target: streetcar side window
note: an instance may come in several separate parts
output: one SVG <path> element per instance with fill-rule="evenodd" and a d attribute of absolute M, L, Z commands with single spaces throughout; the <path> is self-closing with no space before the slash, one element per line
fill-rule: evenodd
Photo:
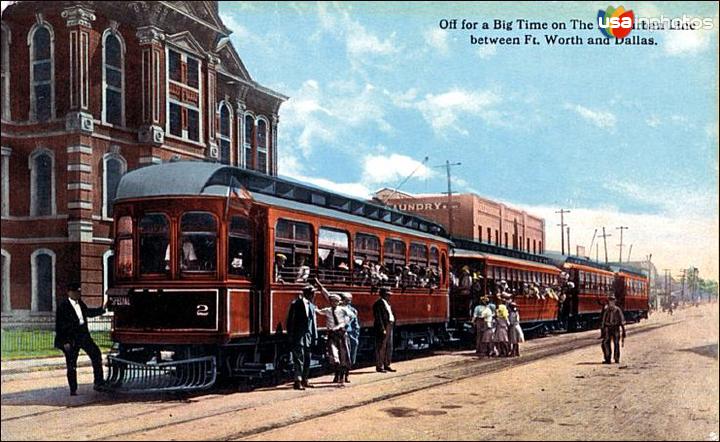
<path fill-rule="evenodd" d="M 117 267 L 116 274 L 120 279 L 133 277 L 133 225 L 131 216 L 123 216 L 118 219 L 117 223 L 116 258 L 115 263 Z"/>
<path fill-rule="evenodd" d="M 275 235 L 275 258 L 274 281 L 285 283 L 305 283 L 310 280 L 311 268 L 314 264 L 313 230 L 310 224 L 282 219 L 279 219 L 276 224 Z"/>
<path fill-rule="evenodd" d="M 355 237 L 354 254 L 353 279 L 356 284 L 363 285 L 376 285 L 388 279 L 387 276 L 380 273 L 380 268 L 379 264 L 380 258 L 380 241 L 376 236 L 362 233 L 357 233 Z"/>
<path fill-rule="evenodd" d="M 213 272 L 216 270 L 217 254 L 217 222 L 215 218 L 211 213 L 203 212 L 188 212 L 182 215 L 180 223 L 181 239 L 178 245 L 178 258 L 180 262 L 180 268 L 182 272 L 200 273 Z"/>
<path fill-rule="evenodd" d="M 428 273 L 428 283 L 431 288 L 435 288 L 439 286 L 441 279 L 439 250 L 435 247 L 431 247 L 430 250 L 429 266 Z"/>
<path fill-rule="evenodd" d="M 229 227 L 228 234 L 228 273 L 230 276 L 245 277 L 250 277 L 252 270 L 252 233 L 249 221 L 246 217 L 238 216 L 232 216 Z"/>
<path fill-rule="evenodd" d="M 407 286 L 415 286 L 426 287 L 428 284 L 428 249 L 426 245 L 417 243 L 410 243 L 410 262 L 409 271 L 406 271 L 403 276 L 404 281 Z"/>
<path fill-rule="evenodd" d="M 169 223 L 168 219 L 164 214 L 156 213 L 148 213 L 141 218 L 139 224 L 139 238 L 140 274 L 167 274 L 169 271 L 169 261 L 170 257 L 169 244 Z"/>
<path fill-rule="evenodd" d="M 384 241 L 383 248 L 383 265 L 385 269 L 385 273 L 396 287 L 399 287 L 402 280 L 402 274 L 407 263 L 406 258 L 406 245 L 402 240 L 390 239 L 389 238 Z"/>
<path fill-rule="evenodd" d="M 340 283 L 347 282 L 350 276 L 349 261 L 349 237 L 346 232 L 322 227 L 318 230 L 318 276 L 321 281 L 331 283 Z"/>

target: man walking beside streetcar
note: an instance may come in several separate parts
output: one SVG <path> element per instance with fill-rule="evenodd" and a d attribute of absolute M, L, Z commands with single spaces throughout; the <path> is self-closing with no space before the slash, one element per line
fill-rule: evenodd
<path fill-rule="evenodd" d="M 379 292 L 380 298 L 373 306 L 374 320 L 374 326 L 376 337 L 376 371 L 381 372 L 392 372 L 397 371 L 390 367 L 392 357 L 393 347 L 393 327 L 395 322 L 395 318 L 389 301 L 392 293 L 388 288 L 381 288 Z"/>
<path fill-rule="evenodd" d="M 602 348 L 604 356 L 604 364 L 609 364 L 611 360 L 611 340 L 614 347 L 614 362 L 619 364 L 620 356 L 620 339 L 624 340 L 626 336 L 623 311 L 615 304 L 616 300 L 615 296 L 611 294 L 608 298 L 608 303 L 603 311 L 601 319 L 601 326 Z"/>
<path fill-rule="evenodd" d="M 315 294 L 315 287 L 308 285 L 302 289 L 302 294 L 292 301 L 288 312 L 287 325 L 288 336 L 292 347 L 292 358 L 294 370 L 294 383 L 293 388 L 297 390 L 303 390 L 307 387 L 310 387 L 308 381 L 311 358 L 311 348 L 316 342 L 318 337 L 315 306 L 312 302 Z"/>

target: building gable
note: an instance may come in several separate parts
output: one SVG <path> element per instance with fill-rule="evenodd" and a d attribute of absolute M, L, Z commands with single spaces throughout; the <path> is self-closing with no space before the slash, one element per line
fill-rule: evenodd
<path fill-rule="evenodd" d="M 202 58 L 205 58 L 206 51 L 197 41 L 189 31 L 183 31 L 166 37 L 166 42 L 167 42 L 183 50 Z"/>
<path fill-rule="evenodd" d="M 217 1 L 175 1 L 171 2 L 162 2 L 167 6 L 181 13 L 191 17 L 195 20 L 223 34 L 227 35 L 231 32 L 223 23 L 217 8 Z"/>
<path fill-rule="evenodd" d="M 218 70 L 223 71 L 231 75 L 237 76 L 247 81 L 252 81 L 250 75 L 229 39 L 230 38 L 224 38 L 219 43 L 215 51 L 220 59 L 220 65 L 218 66 Z"/>

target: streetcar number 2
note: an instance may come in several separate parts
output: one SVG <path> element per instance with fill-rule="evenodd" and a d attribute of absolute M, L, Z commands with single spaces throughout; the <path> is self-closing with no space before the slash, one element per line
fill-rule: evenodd
<path fill-rule="evenodd" d="M 196 316 L 208 316 L 209 312 L 209 308 L 208 306 L 203 304 L 198 304 L 197 307 Z"/>

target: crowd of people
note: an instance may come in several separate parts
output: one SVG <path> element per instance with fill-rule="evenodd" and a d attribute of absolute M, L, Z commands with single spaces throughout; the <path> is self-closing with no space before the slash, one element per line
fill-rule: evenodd
<path fill-rule="evenodd" d="M 511 295 L 506 291 L 507 287 L 502 280 L 497 298 L 497 304 L 487 296 L 483 296 L 473 311 L 472 318 L 476 331 L 476 353 L 481 357 L 516 357 L 520 355 L 519 346 L 525 339 L 520 323 L 520 315 L 517 305 L 512 299 Z"/>
<path fill-rule="evenodd" d="M 311 387 L 308 381 L 311 355 L 311 348 L 318 342 L 317 314 L 324 316 L 327 333 L 325 352 L 326 360 L 334 371 L 333 383 L 342 386 L 350 381 L 349 374 L 356 361 L 361 328 L 357 309 L 352 304 L 352 294 L 348 292 L 330 293 L 316 277 L 313 285 L 309 284 L 304 287 L 301 294 L 290 304 L 287 321 L 287 331 L 292 348 L 291 352 L 294 374 L 293 389 L 300 390 Z M 379 291 L 380 298 L 373 306 L 376 355 L 376 370 L 383 373 L 396 371 L 391 367 L 393 345 L 393 330 L 395 319 L 390 302 L 391 290 L 383 286 Z M 318 308 L 314 303 L 315 292 L 320 292 L 330 305 L 324 308 Z"/>
<path fill-rule="evenodd" d="M 383 286 L 403 290 L 407 288 L 436 288 L 440 286 L 441 274 L 439 268 L 432 266 L 427 267 L 413 263 L 407 265 L 388 262 L 383 265 L 368 259 L 356 258 L 352 270 L 345 261 L 338 261 L 337 265 L 331 263 L 335 261 L 326 257 L 321 263 L 317 271 L 318 279 L 333 283 L 349 283 L 353 285 L 369 286 L 378 288 Z M 308 259 L 303 255 L 299 255 L 297 265 L 288 265 L 288 257 L 282 253 L 276 253 L 275 262 L 274 281 L 281 283 L 308 283 L 311 278 L 311 268 L 307 265 Z M 333 265 L 325 264 L 327 262 Z"/>

